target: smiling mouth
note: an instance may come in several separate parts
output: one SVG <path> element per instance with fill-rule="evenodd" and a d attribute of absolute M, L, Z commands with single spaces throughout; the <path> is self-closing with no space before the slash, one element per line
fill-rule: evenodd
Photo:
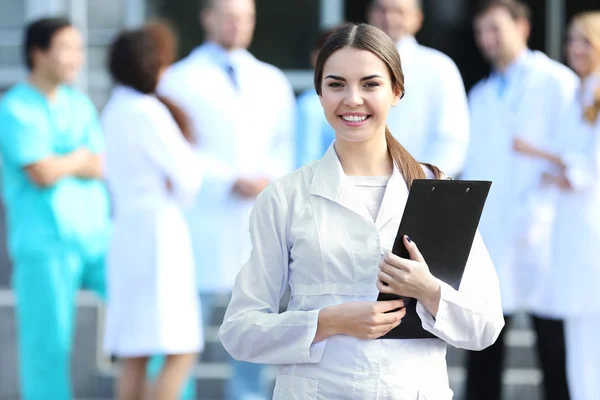
<path fill-rule="evenodd" d="M 339 117 L 345 125 L 350 125 L 352 126 L 361 125 L 372 116 L 370 115 L 341 115 Z"/>

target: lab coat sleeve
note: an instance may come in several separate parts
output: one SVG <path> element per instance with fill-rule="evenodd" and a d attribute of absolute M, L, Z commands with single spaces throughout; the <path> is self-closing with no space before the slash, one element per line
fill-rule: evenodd
<path fill-rule="evenodd" d="M 563 145 L 559 141 L 568 140 L 568 137 L 564 137 L 562 132 L 565 120 L 565 116 L 568 115 L 575 101 L 575 96 L 578 84 L 578 79 L 576 75 L 565 67 L 565 69 L 557 71 L 551 77 L 546 84 L 548 91 L 546 98 L 540 100 L 547 102 L 546 110 L 548 114 L 544 117 L 548 119 L 546 139 L 543 143 L 539 143 L 543 150 L 552 153 L 560 152 Z M 541 181 L 543 173 L 558 174 L 557 166 L 549 161 L 543 161 L 540 171 L 539 180 Z"/>
<path fill-rule="evenodd" d="M 201 161 L 190 144 L 186 141 L 168 110 L 161 103 L 140 111 L 129 122 L 132 126 L 136 126 L 141 135 L 140 140 L 146 153 L 165 173 L 165 178 L 169 179 L 173 187 L 175 197 L 185 206 L 192 206 L 202 181 L 203 173 Z"/>
<path fill-rule="evenodd" d="M 319 310 L 278 312 L 280 300 L 288 283 L 288 267 L 289 251 L 287 243 L 287 201 L 275 182 L 262 192 L 258 197 L 250 219 L 250 234 L 253 247 L 250 258 L 238 274 L 234 287 L 231 301 L 227 309 L 219 334 L 222 343 L 231 356 L 238 360 L 266 364 L 285 364 L 316 363 L 320 361 L 325 347 L 326 340 L 312 345 L 317 329 Z"/>
<path fill-rule="evenodd" d="M 448 176 L 457 177 L 463 168 L 467 155 L 469 140 L 469 110 L 466 93 L 461 75 L 454 62 L 448 59 L 439 70 L 444 72 L 440 75 L 439 90 L 436 100 L 437 104 L 437 115 L 432 115 L 436 120 L 434 131 L 430 133 L 432 138 L 429 143 L 429 148 L 425 156 L 421 161 L 430 163 L 438 167 Z"/>
<path fill-rule="evenodd" d="M 499 284 L 495 269 L 480 235 L 477 232 L 467 263 L 460 286 L 458 291 L 447 284 L 442 282 L 439 307 L 436 317 L 432 316 L 419 301 L 417 305 L 417 312 L 421 319 L 423 328 L 455 347 L 470 350 L 482 350 L 491 345 L 495 342 L 504 326 L 504 320 L 501 304 Z"/>
<path fill-rule="evenodd" d="M 230 165 L 209 152 L 200 147 L 196 146 L 196 151 L 202 165 L 203 174 L 202 193 L 210 193 L 210 197 L 214 200 L 215 204 L 222 204 L 231 196 L 235 184 L 239 175 Z M 198 108 L 198 103 L 195 92 L 190 90 L 189 86 L 186 86 L 186 80 L 189 79 L 189 71 L 185 68 L 176 69 L 172 67 L 167 69 L 160 81 L 157 90 L 160 94 L 168 98 L 173 101 L 184 110 L 189 117 L 194 120 L 194 112 L 203 112 L 202 107 Z M 199 136 L 198 141 L 202 143 L 202 132 L 193 132 Z"/>
<path fill-rule="evenodd" d="M 2 109 L 0 112 L 0 148 L 2 152 L 3 161 L 21 167 L 25 167 L 53 155 L 52 143 L 47 132 L 39 130 L 35 125 L 36 116 L 31 116 L 27 117 L 10 110 Z"/>
<path fill-rule="evenodd" d="M 565 152 L 561 154 L 561 158 L 565 165 L 565 175 L 574 191 L 582 191 L 587 189 L 596 184 L 600 175 L 600 141 L 597 136 L 600 135 L 600 122 L 597 121 L 594 132 L 594 145 L 588 147 L 584 152 Z M 565 132 L 562 134 L 570 134 L 570 132 Z"/>

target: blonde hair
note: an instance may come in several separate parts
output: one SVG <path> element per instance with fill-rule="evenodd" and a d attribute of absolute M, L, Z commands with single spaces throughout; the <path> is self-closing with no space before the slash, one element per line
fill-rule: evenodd
<path fill-rule="evenodd" d="M 573 24 L 580 28 L 587 39 L 595 50 L 600 54 L 600 11 L 595 11 L 591 12 L 584 12 L 577 15 L 573 18 Z M 600 114 L 600 87 L 595 89 L 594 100 L 591 106 L 587 107 L 584 111 L 584 116 L 585 120 L 593 124 L 598 118 Z"/>

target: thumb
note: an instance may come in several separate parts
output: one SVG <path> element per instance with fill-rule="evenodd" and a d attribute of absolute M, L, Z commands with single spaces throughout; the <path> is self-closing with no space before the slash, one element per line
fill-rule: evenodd
<path fill-rule="evenodd" d="M 410 257 L 411 260 L 419 262 L 426 263 L 416 244 L 406 235 L 404 237 L 404 243 L 409 253 Z"/>

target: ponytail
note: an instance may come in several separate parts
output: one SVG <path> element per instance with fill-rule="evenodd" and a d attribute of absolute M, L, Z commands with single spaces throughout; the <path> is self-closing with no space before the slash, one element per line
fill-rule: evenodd
<path fill-rule="evenodd" d="M 595 90 L 594 96 L 594 100 L 591 106 L 585 109 L 584 114 L 584 119 L 591 124 L 595 124 L 600 114 L 600 87 Z"/>
<path fill-rule="evenodd" d="M 180 130 L 184 138 L 191 144 L 195 144 L 195 139 L 191 131 L 191 125 L 190 120 L 185 112 L 178 106 L 170 100 L 164 96 L 156 95 L 157 99 L 166 106 L 176 123 Z"/>
<path fill-rule="evenodd" d="M 403 146 L 394 138 L 387 125 L 386 124 L 385 132 L 385 136 L 389 152 L 396 166 L 400 171 L 409 189 L 412 185 L 413 180 L 418 179 L 426 179 L 427 177 L 421 165 L 425 165 L 428 169 L 432 171 L 435 179 L 441 179 L 443 175 L 439 169 L 433 165 L 417 162 Z"/>

